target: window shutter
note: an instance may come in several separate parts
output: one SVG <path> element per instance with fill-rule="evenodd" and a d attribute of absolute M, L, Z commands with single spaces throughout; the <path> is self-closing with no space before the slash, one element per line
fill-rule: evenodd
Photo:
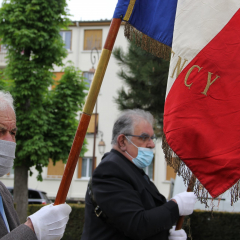
<path fill-rule="evenodd" d="M 78 173 L 77 178 L 81 178 L 82 176 L 82 159 L 83 158 L 79 157 L 78 164 Z"/>
<path fill-rule="evenodd" d="M 176 172 L 174 172 L 174 170 L 171 166 L 167 165 L 167 167 L 166 180 L 170 181 L 172 177 L 174 180 L 176 176 Z"/>
<path fill-rule="evenodd" d="M 96 168 L 97 162 L 97 158 L 95 156 L 94 161 L 95 159 L 94 164 L 94 170 Z"/>
<path fill-rule="evenodd" d="M 52 89 L 53 89 L 57 86 L 55 85 L 58 85 L 58 81 L 60 80 L 64 73 L 65 72 L 55 72 L 54 75 L 56 76 L 53 77 L 54 83 L 51 88 Z"/>
<path fill-rule="evenodd" d="M 152 180 L 154 180 L 155 166 L 155 156 L 153 159 L 153 168 L 152 172 L 153 170 L 152 176 Z"/>
<path fill-rule="evenodd" d="M 53 162 L 50 158 L 49 161 L 47 175 L 48 178 L 61 178 L 63 174 L 64 170 L 64 165 L 65 165 L 61 160 L 57 162 L 56 163 L 54 167 Z"/>
<path fill-rule="evenodd" d="M 89 124 L 87 131 L 87 133 L 94 133 L 95 121 L 95 117 L 97 121 L 96 122 L 96 134 L 98 131 L 98 116 L 99 118 L 98 114 L 92 114 Z"/>
<path fill-rule="evenodd" d="M 84 50 L 92 50 L 94 48 L 98 48 L 96 49 L 101 50 L 102 48 L 102 30 L 100 29 L 98 30 L 85 30 L 84 33 Z"/>

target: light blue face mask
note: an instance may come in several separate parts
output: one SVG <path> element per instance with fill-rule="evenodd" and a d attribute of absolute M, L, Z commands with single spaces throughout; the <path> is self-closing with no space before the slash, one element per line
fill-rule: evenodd
<path fill-rule="evenodd" d="M 125 152 L 131 157 L 133 162 L 137 167 L 142 169 L 150 165 L 153 159 L 153 150 L 149 148 L 138 147 L 129 139 L 125 136 L 134 146 L 138 148 L 138 154 L 136 158 L 133 158 L 126 150 Z"/>

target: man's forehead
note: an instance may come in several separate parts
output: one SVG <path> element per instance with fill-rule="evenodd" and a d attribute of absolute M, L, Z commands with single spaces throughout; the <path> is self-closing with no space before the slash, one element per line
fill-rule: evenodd
<path fill-rule="evenodd" d="M 0 124 L 3 128 L 3 126 L 9 128 L 16 128 L 16 117 L 14 112 L 12 108 L 10 107 L 6 107 L 8 108 L 1 108 L 0 111 Z"/>
<path fill-rule="evenodd" d="M 145 121 L 143 121 L 139 122 L 139 123 L 135 125 L 134 132 L 138 134 L 139 135 L 144 134 L 151 135 L 153 134 L 153 130 L 152 126 L 149 122 Z"/>

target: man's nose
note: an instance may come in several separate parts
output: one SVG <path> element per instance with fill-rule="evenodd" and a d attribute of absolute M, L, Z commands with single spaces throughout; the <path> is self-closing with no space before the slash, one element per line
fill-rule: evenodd
<path fill-rule="evenodd" d="M 148 143 L 148 146 L 146 147 L 150 148 L 154 148 L 155 147 L 155 143 L 154 143 L 153 139 L 150 139 Z"/>

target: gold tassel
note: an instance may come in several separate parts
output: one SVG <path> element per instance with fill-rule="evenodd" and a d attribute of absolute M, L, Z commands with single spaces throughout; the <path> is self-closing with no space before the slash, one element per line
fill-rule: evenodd
<path fill-rule="evenodd" d="M 161 43 L 154 39 L 139 31 L 127 22 L 126 21 L 124 35 L 131 41 L 135 42 L 136 45 L 140 47 L 144 50 L 160 58 L 162 58 L 169 61 L 171 53 L 171 48 L 168 46 L 162 43 Z"/>

